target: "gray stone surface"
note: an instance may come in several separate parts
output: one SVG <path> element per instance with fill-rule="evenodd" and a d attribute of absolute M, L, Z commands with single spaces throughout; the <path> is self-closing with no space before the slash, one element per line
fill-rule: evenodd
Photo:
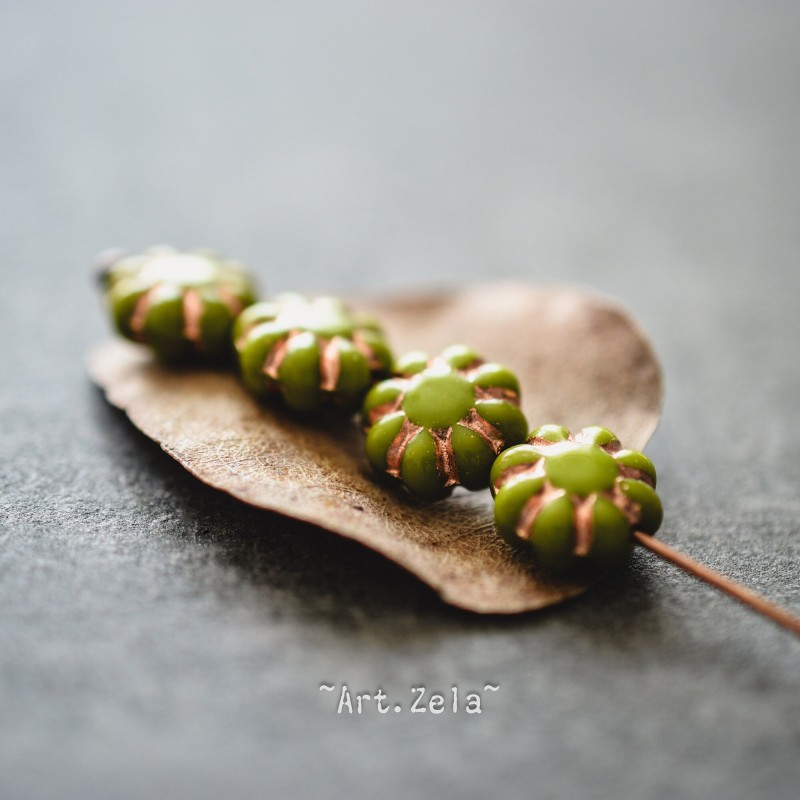
<path fill-rule="evenodd" d="M 447 608 L 423 585 L 378 556 L 323 532 L 248 508 L 202 487 L 105 404 L 84 374 L 83 356 L 107 334 L 86 266 L 107 245 L 209 244 L 254 263 L 270 289 L 389 291 L 402 285 L 449 285 L 493 275 L 588 284 L 625 302 L 649 332 L 665 366 L 667 393 L 662 425 L 648 451 L 659 466 L 667 516 L 662 538 L 786 605 L 800 608 L 799 290 L 800 206 L 800 17 L 795 3 L 422 3 L 93 2 L 0 4 L 0 242 L 2 246 L 0 431 L 0 796 L 4 800 L 93 798 L 430 797 L 796 798 L 800 789 L 800 642 L 762 619 L 645 554 L 582 599 L 545 613 L 510 619 L 480 618 Z M 465 691 L 494 682 L 482 713 L 336 715 L 334 697 L 317 690 L 322 681 L 372 693 L 379 686 L 408 709 L 411 686 Z"/>

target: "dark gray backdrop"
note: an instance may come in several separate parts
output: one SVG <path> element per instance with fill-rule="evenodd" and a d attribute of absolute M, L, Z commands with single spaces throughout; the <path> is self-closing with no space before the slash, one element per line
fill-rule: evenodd
<path fill-rule="evenodd" d="M 6 799 L 346 797 L 449 797 L 794 798 L 800 784 L 800 645 L 785 632 L 646 555 L 581 599 L 549 612 L 510 619 L 480 618 L 445 607 L 426 587 L 380 557 L 324 532 L 249 509 L 200 486 L 107 406 L 85 377 L 83 358 L 107 333 L 86 266 L 107 245 L 211 245 L 253 263 L 268 288 L 347 292 L 450 285 L 498 276 L 583 283 L 621 298 L 649 332 L 666 370 L 664 420 L 648 451 L 659 466 L 667 516 L 662 538 L 781 602 L 800 609 L 798 291 L 800 287 L 800 16 L 794 2 L 327 2 L 5 2 L 0 6 L 0 242 L 2 246 L 0 440 L 0 798 Z M 443 690 L 500 684 L 481 714 L 337 716 L 333 697 L 317 691 L 323 681 L 410 699 L 409 686 Z"/>

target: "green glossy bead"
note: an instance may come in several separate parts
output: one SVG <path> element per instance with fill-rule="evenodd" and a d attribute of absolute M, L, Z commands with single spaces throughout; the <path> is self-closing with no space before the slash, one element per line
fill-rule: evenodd
<path fill-rule="evenodd" d="M 373 467 L 399 477 L 409 491 L 425 500 L 446 496 L 455 485 L 474 490 L 487 487 L 496 452 L 524 440 L 528 424 L 517 405 L 516 378 L 506 369 L 494 364 L 485 369 L 476 353 L 464 345 L 456 345 L 434 359 L 419 350 L 397 359 L 398 376 L 375 385 L 366 397 L 363 407 L 364 422 L 368 432 L 368 456 Z M 390 415 L 394 422 L 399 412 L 405 425 L 395 422 L 396 429 L 392 438 L 380 440 L 386 450 L 376 456 L 374 442 L 369 438 L 375 425 L 380 425 L 383 415 Z M 482 385 L 476 386 L 473 380 L 475 370 L 482 370 Z M 393 465 L 386 464 L 390 449 L 393 454 Z M 492 385 L 492 376 L 497 377 L 497 385 Z"/>
<path fill-rule="evenodd" d="M 655 470 L 649 459 L 636 451 L 622 450 L 617 437 L 607 429 L 596 426 L 580 431 L 574 438 L 565 427 L 550 425 L 538 428 L 531 433 L 528 444 L 511 448 L 499 456 L 492 467 L 491 478 L 495 493 L 495 520 L 499 534 L 511 543 L 530 550 L 540 562 L 553 571 L 586 577 L 618 566 L 628 557 L 633 545 L 632 530 L 639 530 L 651 534 L 656 532 L 663 518 L 661 502 L 649 482 L 655 483 Z M 519 530 L 520 520 L 532 518 L 528 531 Z"/>
<path fill-rule="evenodd" d="M 404 455 L 401 468 L 401 480 L 415 496 L 423 500 L 435 500 L 440 499 L 448 495 L 450 490 L 444 486 L 445 481 L 438 471 L 436 459 L 436 449 L 432 436 L 425 430 L 421 430 L 409 444 Z"/>
<path fill-rule="evenodd" d="M 342 301 L 331 297 L 309 299 L 297 294 L 283 294 L 266 303 L 259 303 L 244 312 L 234 325 L 233 336 L 244 384 L 260 398 L 279 392 L 288 408 L 307 413 L 325 407 L 349 413 L 356 412 L 373 383 L 388 372 L 391 355 L 375 326 L 365 329 Z"/>
<path fill-rule="evenodd" d="M 125 337 L 147 345 L 161 358 L 168 361 L 199 359 L 211 360 L 228 357 L 231 353 L 229 338 L 234 318 L 255 300 L 255 287 L 242 265 L 206 251 L 182 252 L 162 246 L 139 255 L 121 256 L 106 266 L 102 279 L 112 319 L 117 330 Z"/>

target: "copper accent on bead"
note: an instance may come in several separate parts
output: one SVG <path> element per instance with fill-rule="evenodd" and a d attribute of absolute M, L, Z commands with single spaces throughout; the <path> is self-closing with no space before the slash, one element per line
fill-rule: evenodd
<path fill-rule="evenodd" d="M 532 528 L 542 509 L 546 505 L 552 501 L 565 496 L 566 492 L 562 489 L 557 489 L 549 485 L 545 490 L 532 496 L 526 503 L 522 510 L 516 530 L 517 535 L 520 539 L 527 540 L 531 538 Z"/>
<path fill-rule="evenodd" d="M 402 404 L 402 395 L 400 395 L 394 400 L 380 405 L 370 410 L 367 416 L 367 429 L 373 425 L 380 419 L 399 410 Z"/>
<path fill-rule="evenodd" d="M 140 296 L 136 302 L 129 324 L 131 330 L 135 334 L 137 338 L 141 338 L 143 334 L 148 312 L 155 296 L 161 287 L 156 285 Z"/>
<path fill-rule="evenodd" d="M 632 500 L 622 491 L 616 482 L 609 496 L 612 501 L 623 514 L 626 518 L 631 526 L 634 527 L 641 521 L 641 505 Z"/>
<path fill-rule="evenodd" d="M 589 553 L 594 537 L 594 531 L 593 514 L 598 495 L 592 494 L 584 498 L 572 498 L 574 510 L 575 540 L 573 551 L 577 556 L 584 556 Z"/>
<path fill-rule="evenodd" d="M 218 286 L 217 292 L 219 298 L 228 309 L 232 318 L 235 318 L 243 309 L 243 305 L 237 296 L 225 285 Z"/>
<path fill-rule="evenodd" d="M 279 376 L 279 369 L 288 351 L 292 333 L 275 344 L 264 363 L 263 370 L 264 374 L 270 378 L 277 381 Z"/>
<path fill-rule="evenodd" d="M 436 453 L 436 462 L 437 470 L 441 476 L 445 478 L 444 487 L 447 488 L 460 484 L 460 478 L 452 442 L 452 427 L 436 429 L 429 429 L 429 433 L 433 439 Z"/>
<path fill-rule="evenodd" d="M 650 486 L 651 488 L 655 488 L 655 483 L 651 475 L 641 470 L 624 465 L 620 465 L 620 477 L 642 481 Z"/>
<path fill-rule="evenodd" d="M 353 343 L 359 352 L 366 358 L 368 366 L 370 370 L 377 371 L 382 368 L 382 364 L 380 360 L 377 356 L 373 348 L 365 341 L 361 332 L 357 329 L 353 334 L 352 339 Z"/>
<path fill-rule="evenodd" d="M 398 433 L 393 440 L 387 452 L 387 472 L 391 477 L 400 478 L 403 457 L 409 444 L 423 428 L 412 423 L 407 419 L 405 419 Z"/>
<path fill-rule="evenodd" d="M 182 303 L 184 320 L 184 337 L 196 346 L 199 346 L 202 331 L 201 326 L 201 322 L 203 311 L 203 302 L 198 292 L 193 289 L 188 289 L 184 294 Z"/>
<path fill-rule="evenodd" d="M 341 364 L 340 351 L 340 345 L 342 341 L 342 337 L 336 336 L 329 340 L 321 342 L 320 355 L 320 387 L 323 391 L 327 391 L 331 392 L 335 391 L 339 377 Z"/>
<path fill-rule="evenodd" d="M 475 397 L 476 401 L 485 400 L 502 400 L 513 404 L 518 407 L 520 403 L 518 393 L 511 389 L 504 387 L 485 387 L 475 386 Z"/>
<path fill-rule="evenodd" d="M 492 450 L 496 456 L 504 447 L 504 439 L 501 432 L 493 425 L 482 417 L 473 407 L 466 417 L 456 423 L 472 431 L 481 437 Z"/>

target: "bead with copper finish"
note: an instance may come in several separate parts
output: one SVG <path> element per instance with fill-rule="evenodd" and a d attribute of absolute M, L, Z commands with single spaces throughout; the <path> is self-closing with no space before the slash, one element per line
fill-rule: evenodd
<path fill-rule="evenodd" d="M 368 460 L 376 471 L 398 480 L 415 496 L 424 500 L 435 500 L 448 496 L 456 485 L 475 490 L 488 487 L 490 469 L 497 455 L 505 448 L 524 440 L 528 426 L 519 407 L 519 385 L 516 376 L 503 366 L 486 362 L 466 346 L 458 345 L 447 349 L 438 357 L 431 359 L 425 353 L 413 352 L 398 360 L 395 366 L 396 376 L 374 386 L 366 397 L 363 410 Z"/>
<path fill-rule="evenodd" d="M 126 338 L 149 346 L 160 359 L 170 362 L 193 360 L 217 360 L 231 356 L 230 331 L 234 320 L 241 311 L 255 301 L 255 287 L 245 268 L 238 262 L 225 259 L 210 251 L 180 252 L 171 247 L 161 246 L 152 248 L 139 255 L 126 255 L 120 252 L 102 254 L 98 259 L 101 270 L 99 275 L 115 328 Z"/>
<path fill-rule="evenodd" d="M 377 380 L 390 374 L 392 357 L 380 328 L 371 318 L 353 314 L 341 300 L 331 297 L 307 298 L 298 294 L 283 294 L 268 302 L 256 303 L 241 314 L 234 325 L 233 337 L 242 379 L 246 387 L 259 399 L 279 398 L 291 409 L 300 412 L 311 412 L 326 408 L 351 413 L 358 409 L 367 391 Z"/>
<path fill-rule="evenodd" d="M 499 533 L 510 543 L 530 549 L 539 561 L 551 570 L 561 573 L 591 573 L 611 569 L 624 561 L 632 549 L 634 531 L 652 534 L 659 528 L 663 515 L 661 503 L 655 491 L 656 473 L 651 461 L 640 452 L 624 449 L 612 431 L 597 426 L 583 429 L 574 436 L 562 426 L 547 425 L 533 430 L 526 443 L 508 449 L 497 458 L 491 470 L 491 488 L 495 498 L 495 522 Z"/>

